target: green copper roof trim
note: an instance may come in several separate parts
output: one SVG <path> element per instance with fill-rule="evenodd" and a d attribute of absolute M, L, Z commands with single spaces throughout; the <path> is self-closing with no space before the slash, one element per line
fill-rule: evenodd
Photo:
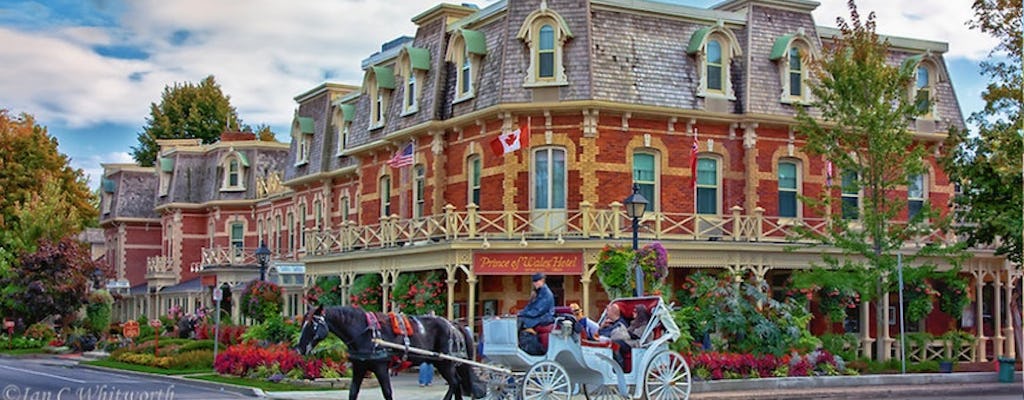
<path fill-rule="evenodd" d="M 465 41 L 467 52 L 483 56 L 487 54 L 486 40 L 484 34 L 478 31 L 466 29 L 459 29 Z"/>
<path fill-rule="evenodd" d="M 111 193 L 115 192 L 116 186 L 115 182 L 112 180 L 105 178 L 103 178 L 101 183 L 103 191 L 107 193 Z"/>
<path fill-rule="evenodd" d="M 703 27 L 699 29 L 692 35 L 687 48 L 687 54 L 693 54 L 699 52 L 701 49 L 705 39 L 712 29 L 712 27 Z"/>
<path fill-rule="evenodd" d="M 378 89 L 384 88 L 389 89 L 395 89 L 395 84 L 394 73 L 392 68 L 376 66 L 372 67 L 375 77 L 376 84 Z"/>
<path fill-rule="evenodd" d="M 794 38 L 795 34 L 787 34 L 781 36 L 775 40 L 770 56 L 770 60 L 774 61 L 786 56 L 791 43 L 793 38 Z"/>
<path fill-rule="evenodd" d="M 406 46 L 405 49 L 409 57 L 411 68 L 425 71 L 429 71 L 430 67 L 430 54 L 427 49 L 414 47 L 410 46 Z"/>
<path fill-rule="evenodd" d="M 313 119 L 308 117 L 297 117 L 301 133 L 313 134 L 315 130 L 315 124 Z"/>
<path fill-rule="evenodd" d="M 343 114 L 343 120 L 346 122 L 350 122 L 354 120 L 355 112 L 355 105 L 349 104 L 344 104 L 340 106 L 342 110 Z"/>
<path fill-rule="evenodd" d="M 159 160 L 160 166 L 161 171 L 169 173 L 173 172 L 174 166 L 174 159 L 170 158 L 165 158 L 161 157 Z"/>
<path fill-rule="evenodd" d="M 918 64 L 922 62 L 924 58 L 924 54 L 919 54 L 914 56 L 908 57 L 902 64 L 902 68 L 908 68 L 912 70 L 916 68 Z"/>
<path fill-rule="evenodd" d="M 242 152 L 236 152 L 240 160 L 242 166 L 247 167 L 249 167 L 249 161 L 246 154 Z"/>

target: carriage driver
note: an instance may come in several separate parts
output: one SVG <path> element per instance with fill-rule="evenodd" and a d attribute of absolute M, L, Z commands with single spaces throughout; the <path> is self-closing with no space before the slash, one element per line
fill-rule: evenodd
<path fill-rule="evenodd" d="M 532 282 L 534 289 L 529 302 L 518 314 L 520 325 L 526 331 L 532 334 L 538 333 L 535 329 L 539 326 L 546 326 L 554 323 L 554 298 L 552 292 L 546 284 L 544 274 L 539 272 L 532 275 Z"/>

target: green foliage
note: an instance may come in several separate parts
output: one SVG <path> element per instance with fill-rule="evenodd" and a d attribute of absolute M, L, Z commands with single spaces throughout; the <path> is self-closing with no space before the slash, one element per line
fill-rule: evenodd
<path fill-rule="evenodd" d="M 290 344 L 300 331 L 300 327 L 296 324 L 285 321 L 285 318 L 279 313 L 274 313 L 266 316 L 262 322 L 256 325 L 250 327 L 241 335 L 242 340 L 253 340 L 264 341 L 270 343 L 285 343 Z"/>
<path fill-rule="evenodd" d="M 957 218 L 964 222 L 959 232 L 967 235 L 967 245 L 998 244 L 995 254 L 1004 254 L 1013 262 L 1020 264 L 1022 260 L 1022 192 L 1022 152 L 1024 148 L 1024 118 L 1021 114 L 1024 88 L 1024 75 L 1022 71 L 1022 6 L 1020 2 L 1007 0 L 975 0 L 972 7 L 976 14 L 969 26 L 998 39 L 999 44 L 991 50 L 988 59 L 981 64 L 982 73 L 988 76 L 990 82 L 981 95 L 986 103 L 984 109 L 971 115 L 970 120 L 978 129 L 975 136 L 961 130 L 951 130 L 945 147 L 953 150 L 943 161 L 944 168 L 953 182 L 961 182 L 964 186 L 962 193 L 955 198 L 957 205 Z"/>
<path fill-rule="evenodd" d="M 845 360 L 854 360 L 857 356 L 859 352 L 858 346 L 859 340 L 856 334 L 850 333 L 842 334 L 825 334 L 820 336 L 823 348 L 830 353 L 838 355 Z"/>
<path fill-rule="evenodd" d="M 56 337 L 56 331 L 47 323 L 39 322 L 29 326 L 23 335 L 28 338 L 40 340 L 48 342 Z"/>
<path fill-rule="evenodd" d="M 256 280 L 252 280 L 245 288 L 242 293 L 240 306 L 242 314 L 251 319 L 261 322 L 275 315 L 279 315 L 283 304 L 283 297 L 281 287 L 271 282 Z"/>
<path fill-rule="evenodd" d="M 815 266 L 810 269 L 795 271 L 792 277 L 793 288 L 816 293 L 819 303 L 819 308 L 823 315 L 831 322 L 843 322 L 847 317 L 848 313 L 856 307 L 864 297 L 871 298 L 873 287 L 871 283 L 877 279 L 871 271 L 855 266 L 844 266 L 837 269 L 829 269 Z"/>
<path fill-rule="evenodd" d="M 0 310 L 5 315 L 23 319 L 25 323 L 32 324 L 42 320 L 50 315 L 75 312 L 85 303 L 87 291 L 91 284 L 93 274 L 99 267 L 91 258 L 91 254 L 84 244 L 66 236 L 58 242 L 42 239 L 34 252 L 20 254 L 17 269 L 0 276 Z"/>
<path fill-rule="evenodd" d="M 912 267 L 903 269 L 904 292 L 904 309 L 906 321 L 911 322 L 916 322 L 921 320 L 928 316 L 932 311 L 934 307 L 934 297 L 939 295 L 930 285 L 928 280 L 934 273 L 934 268 L 930 266 L 924 266 L 922 267 Z M 890 291 L 898 290 L 898 282 L 893 282 Z"/>
<path fill-rule="evenodd" d="M 964 308 L 971 302 L 967 288 L 969 282 L 959 274 L 959 270 L 952 270 L 941 274 L 934 278 L 935 288 L 939 294 L 939 302 L 940 310 L 949 315 L 954 319 L 960 319 Z"/>
<path fill-rule="evenodd" d="M 767 283 L 725 274 L 717 277 L 701 273 L 688 277 L 682 288 L 683 292 L 679 298 L 684 309 L 693 307 L 685 322 L 700 321 L 696 323 L 688 323 L 692 337 L 703 337 L 705 331 L 721 338 L 716 344 L 715 350 L 726 352 L 781 355 L 794 350 L 808 351 L 820 346 L 820 341 L 810 334 L 808 327 L 812 315 L 806 310 L 801 302 L 790 299 L 780 302 L 769 297 Z"/>
<path fill-rule="evenodd" d="M 113 303 L 113 299 L 109 292 L 105 290 L 95 290 L 88 296 L 88 304 L 86 308 L 86 323 L 92 333 L 100 335 L 106 331 L 110 323 Z"/>
<path fill-rule="evenodd" d="M 6 335 L 0 335 L 0 347 L 5 349 L 9 346 L 14 349 L 33 349 L 40 348 L 47 345 L 48 341 L 33 338 L 16 336 L 12 339 Z"/>
<path fill-rule="evenodd" d="M 381 306 L 382 290 L 381 291 L 382 278 L 380 274 L 372 273 L 358 276 L 352 283 L 350 298 L 351 304 L 359 307 L 367 311 L 371 311 L 378 312 L 382 310 Z"/>
<path fill-rule="evenodd" d="M 892 277 L 896 264 L 896 254 L 908 239 L 948 229 L 950 220 L 941 216 L 927 205 L 906 223 L 896 221 L 907 208 L 906 195 L 901 193 L 909 178 L 926 172 L 927 143 L 916 141 L 908 128 L 909 123 L 926 112 L 910 96 L 914 66 L 891 63 L 888 43 L 881 40 L 875 32 L 875 17 L 872 12 L 863 22 L 854 4 L 850 2 L 850 22 L 841 18 L 837 21 L 841 34 L 811 65 L 814 76 L 808 84 L 815 100 L 807 107 L 797 107 L 797 129 L 806 141 L 805 151 L 831 161 L 838 171 L 837 176 L 852 173 L 844 189 L 862 192 L 856 224 L 844 219 L 836 188 L 824 190 L 818 198 L 805 198 L 805 203 L 819 215 L 828 215 L 832 220 L 827 231 L 799 228 L 800 235 L 821 245 L 839 248 L 841 256 L 822 259 L 828 269 L 857 268 L 872 270 L 873 299 L 884 295 L 887 285 L 882 276 Z M 904 255 L 904 265 L 926 266 L 942 260 L 957 266 L 963 256 L 962 245 L 947 246 L 940 239 L 927 242 L 913 253 Z M 876 330 L 888 329 L 887 321 L 878 318 Z M 884 343 L 877 341 L 878 351 L 883 351 Z"/>
<path fill-rule="evenodd" d="M 639 265 L 644 274 L 644 291 L 648 294 L 662 294 L 664 287 L 664 281 L 668 274 L 668 265 L 667 252 L 659 242 L 653 242 L 634 252 L 631 247 L 606 245 L 600 254 L 597 266 L 597 272 L 600 283 L 611 299 L 626 297 L 631 297 L 635 288 L 635 275 L 634 266 Z"/>
<path fill-rule="evenodd" d="M 189 342 L 181 346 L 179 349 L 180 352 L 186 352 L 198 350 L 213 350 L 214 346 L 214 340 L 190 340 Z"/>
<path fill-rule="evenodd" d="M 190 82 L 180 83 L 165 87 L 159 104 L 151 103 L 149 116 L 146 120 L 146 125 L 138 135 L 139 145 L 132 148 L 132 156 L 141 166 L 150 166 L 154 165 L 159 147 L 156 140 L 163 139 L 174 139 L 197 138 L 207 144 L 216 142 L 224 130 L 238 131 L 241 122 L 234 107 L 230 103 L 230 97 L 223 94 L 219 85 L 211 74 L 196 85 Z"/>
<path fill-rule="evenodd" d="M 445 313 L 447 293 L 446 285 L 441 276 L 435 271 L 425 273 L 406 273 L 399 275 L 394 288 L 391 292 L 392 301 L 398 303 L 399 309 L 404 313 L 415 315 L 425 315 L 432 312 L 439 316 Z"/>
<path fill-rule="evenodd" d="M 57 140 L 49 135 L 46 128 L 37 124 L 33 116 L 25 113 L 13 118 L 7 109 L 0 109 L 0 186 L 3 194 L 0 198 L 0 248 L 5 249 L 2 256 L 6 261 L 0 260 L 0 273 L 4 263 L 10 263 L 19 252 L 34 250 L 35 241 L 43 237 L 57 242 L 61 237 L 77 234 L 83 227 L 95 225 L 98 210 L 91 205 L 95 195 L 89 190 L 83 171 L 71 167 L 69 158 L 59 152 Z M 37 230 L 31 234 L 25 234 L 25 230 Z"/>
<path fill-rule="evenodd" d="M 306 304 L 312 305 L 335 306 L 344 304 L 341 288 L 340 278 L 336 276 L 329 276 L 327 277 L 318 277 L 314 285 L 306 292 Z"/>

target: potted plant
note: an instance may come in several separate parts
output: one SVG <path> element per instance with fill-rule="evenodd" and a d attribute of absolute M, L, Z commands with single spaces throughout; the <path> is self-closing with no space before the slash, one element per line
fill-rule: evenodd
<path fill-rule="evenodd" d="M 653 242 L 634 252 L 631 248 L 623 246 L 605 246 L 599 255 L 597 266 L 597 272 L 599 280 L 606 293 L 613 299 L 632 296 L 635 287 L 634 268 L 638 265 L 644 273 L 644 292 L 659 295 L 666 293 L 664 289 L 664 282 L 668 274 L 668 257 L 666 249 L 659 242 Z"/>

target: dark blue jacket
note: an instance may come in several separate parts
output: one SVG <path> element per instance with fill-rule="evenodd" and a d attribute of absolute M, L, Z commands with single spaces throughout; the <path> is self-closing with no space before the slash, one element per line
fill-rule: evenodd
<path fill-rule="evenodd" d="M 536 290 L 536 295 L 531 301 L 518 315 L 520 321 L 525 328 L 532 328 L 536 326 L 548 325 L 554 323 L 554 299 L 551 291 L 546 284 Z"/>

